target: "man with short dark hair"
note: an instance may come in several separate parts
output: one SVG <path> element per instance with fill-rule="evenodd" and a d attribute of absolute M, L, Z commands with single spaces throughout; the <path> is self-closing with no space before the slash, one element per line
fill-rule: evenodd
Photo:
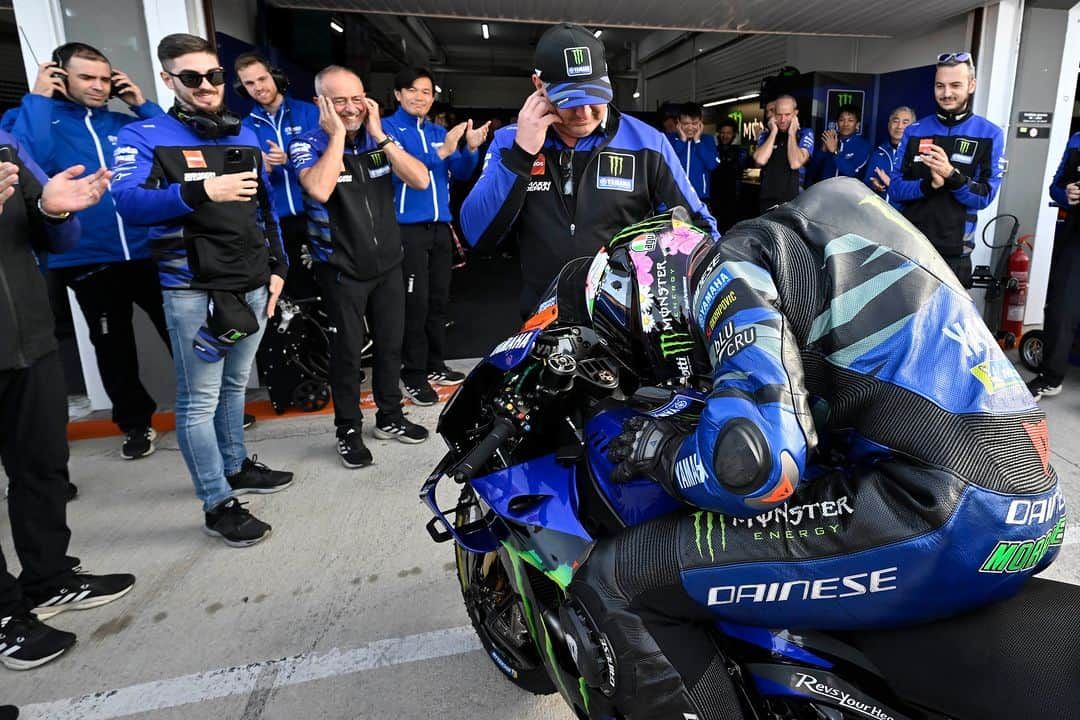
<path fill-rule="evenodd" d="M 680 106 L 676 131 L 668 136 L 688 181 L 697 193 L 700 199 L 707 203 L 710 198 L 711 182 L 710 174 L 718 165 L 716 140 L 709 134 L 704 134 L 703 112 L 701 106 L 696 103 L 689 102 Z"/>
<path fill-rule="evenodd" d="M 362 80 L 351 69 L 331 64 L 314 78 L 321 126 L 293 140 L 288 151 L 303 188 L 309 216 L 316 279 L 323 290 L 332 327 L 330 380 L 335 416 L 337 451 L 344 467 L 358 468 L 370 465 L 374 459 L 361 438 L 363 416 L 360 407 L 360 380 L 365 314 L 370 316 L 375 341 L 372 387 L 377 409 L 373 435 L 378 439 L 414 444 L 426 441 L 428 430 L 404 417 L 399 383 L 406 297 L 401 269 L 403 249 L 394 206 L 393 173 L 414 190 L 427 190 L 431 179 L 427 168 L 384 132 L 377 102 L 366 96 Z"/>
<path fill-rule="evenodd" d="M 78 245 L 66 254 L 48 256 L 47 263 L 58 279 L 74 293 L 87 324 L 103 385 L 112 405 L 112 419 L 125 434 L 121 450 L 123 459 L 138 459 L 154 453 L 156 434 L 150 422 L 157 405 L 141 382 L 132 313 L 136 304 L 146 313 L 167 348 L 169 342 L 156 270 L 150 257 L 146 229 L 123 221 L 117 213 L 113 196 L 107 191 L 102 201 L 78 214 L 82 230 Z M 160 107 L 145 98 L 140 88 L 124 73 L 111 67 L 107 58 L 93 46 L 75 42 L 60 46 L 52 53 L 55 61 L 41 64 L 32 92 L 24 97 L 19 107 L 6 113 L 1 124 L 24 145 L 45 173 L 51 175 L 77 163 L 92 168 L 111 168 L 119 129 L 137 119 L 150 119 L 164 114 Z M 110 111 L 106 106 L 113 95 L 124 101 L 136 116 Z"/>
<path fill-rule="evenodd" d="M 290 259 L 290 273 L 287 280 L 287 294 L 293 298 L 305 298 L 318 294 L 313 280 L 302 264 L 302 247 L 307 240 L 307 219 L 304 209 L 302 190 L 287 155 L 288 144 L 293 138 L 318 127 L 318 109 L 311 103 L 286 95 L 288 84 L 286 76 L 280 69 L 272 67 L 266 57 L 255 51 L 239 55 L 234 63 L 237 92 L 254 102 L 252 110 L 242 121 L 245 126 L 251 128 L 260 140 L 264 167 L 269 175 L 284 245 Z"/>
<path fill-rule="evenodd" d="M 76 635 L 51 628 L 39 621 L 63 611 L 89 609 L 118 599 L 130 591 L 136 579 L 128 574 L 95 576 L 79 572 L 79 559 L 67 555 L 71 533 L 66 521 L 69 452 L 66 432 L 67 418 L 63 371 L 58 352 L 45 281 L 37 266 L 36 252 L 62 253 L 74 247 L 79 240 L 79 221 L 72 215 L 96 204 L 108 191 L 109 171 L 103 167 L 77 180 L 87 168 L 76 164 L 48 179 L 12 135 L 0 131 L 0 158 L 11 159 L 0 163 L 0 288 L 0 428 L 0 458 L 9 481 L 8 504 L 12 536 L 22 570 L 18 580 L 12 576 L 0 552 L 0 665 L 19 670 L 34 668 L 60 656 L 76 643 Z"/>
<path fill-rule="evenodd" d="M 974 114 L 972 104 L 976 83 L 975 66 L 970 52 L 957 52 L 938 55 L 934 91 L 937 108 L 935 115 L 923 118 L 907 127 L 897 150 L 897 161 L 891 175 L 889 198 L 901 204 L 901 211 L 933 244 L 966 288 L 971 286 L 972 263 L 970 255 L 975 245 L 976 212 L 990 205 L 996 196 L 1006 164 L 1003 155 L 1004 138 L 1001 129 L 985 118 Z"/>
<path fill-rule="evenodd" d="M 432 385 L 453 386 L 464 382 L 465 375 L 447 367 L 445 360 L 445 331 L 450 290 L 453 245 L 450 203 L 450 178 L 464 183 L 471 179 L 479 161 L 478 149 L 486 139 L 490 122 L 474 128 L 471 119 L 448 130 L 426 120 L 436 94 L 434 79 L 426 68 L 406 67 L 399 72 L 394 82 L 398 110 L 386 119 L 387 132 L 411 155 L 425 165 L 429 176 L 429 188 L 421 191 L 413 188 L 394 174 L 395 205 L 404 251 L 402 269 L 405 285 L 405 323 L 401 379 L 405 394 L 417 405 L 432 405 L 439 399 Z"/>
<path fill-rule="evenodd" d="M 810 170 L 811 183 L 834 177 L 842 176 L 861 178 L 870 154 L 870 144 L 859 132 L 860 117 L 859 110 L 854 104 L 842 105 L 838 110 L 835 129 L 829 128 L 821 134 L 821 146 L 815 151 Z"/>
<path fill-rule="evenodd" d="M 801 188 L 801 170 L 809 160 L 814 149 L 814 138 L 810 128 L 800 128 L 796 99 L 789 94 L 776 98 L 772 116 L 767 119 L 767 129 L 760 137 L 752 159 L 761 168 L 760 183 L 759 210 L 763 212 L 775 205 L 786 202 L 798 196 Z"/>
<path fill-rule="evenodd" d="M 709 206 L 716 218 L 719 232 L 725 232 L 740 219 L 740 198 L 742 186 L 742 175 L 749 162 L 748 150 L 736 141 L 739 133 L 735 120 L 729 117 L 722 120 L 718 128 L 716 151 L 717 166 L 712 173 L 711 180 Z"/>
<path fill-rule="evenodd" d="M 872 152 L 865 171 L 864 182 L 873 190 L 881 196 L 887 199 L 895 208 L 899 205 L 888 195 L 888 190 L 891 180 L 891 173 L 895 167 L 896 153 L 906 127 L 915 121 L 915 112 L 908 106 L 899 106 L 890 113 L 888 125 L 888 141 L 881 144 Z"/>
<path fill-rule="evenodd" d="M 116 171 L 113 189 L 119 211 L 128 221 L 150 225 L 150 243 L 159 269 L 177 379 L 176 428 L 178 442 L 205 514 L 204 532 L 238 548 L 253 545 L 270 536 L 271 526 L 257 519 L 235 497 L 243 493 L 273 493 L 292 485 L 293 473 L 275 471 L 247 456 L 242 426 L 246 387 L 253 360 L 268 317 L 273 315 L 288 267 L 256 135 L 224 109 L 225 73 L 212 46 L 205 39 L 186 34 L 171 34 L 162 39 L 156 52 L 162 65 L 161 78 L 177 99 L 167 115 L 152 122 L 135 123 L 121 130 L 115 155 Z"/>
<path fill-rule="evenodd" d="M 523 277 L 520 310 L 526 315 L 562 267 L 571 259 L 593 254 L 619 230 L 663 209 L 686 205 L 695 224 L 718 237 L 714 219 L 690 185 L 669 142 L 658 130 L 618 111 L 611 103 L 613 97 L 603 43 L 580 25 L 560 24 L 545 30 L 536 47 L 532 80 L 535 92 L 526 99 L 515 125 L 497 131 L 486 156 L 483 173 L 461 208 L 462 226 L 469 244 L 501 241 L 512 227 L 517 229 Z"/>

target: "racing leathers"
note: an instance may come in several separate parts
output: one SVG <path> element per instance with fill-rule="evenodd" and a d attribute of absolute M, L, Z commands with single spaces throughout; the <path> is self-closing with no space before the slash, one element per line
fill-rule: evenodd
<path fill-rule="evenodd" d="M 713 218 L 688 181 L 669 142 L 660 132 L 608 105 L 606 117 L 594 133 L 569 148 L 550 128 L 540 154 L 532 155 L 515 143 L 516 125 L 496 131 L 480 178 L 461 207 L 461 226 L 470 245 L 501 240 L 513 226 L 517 229 L 523 280 L 521 310 L 527 312 L 568 260 L 596 253 L 616 232 L 652 214 L 681 205 L 688 208 L 698 224 L 718 236 Z"/>
<path fill-rule="evenodd" d="M 664 487 L 692 510 L 653 520 L 596 543 L 570 585 L 570 596 L 610 649 L 614 704 L 633 718 L 737 718 L 739 713 L 718 708 L 713 687 L 724 666 L 714 646 L 692 624 L 722 621 L 758 626 L 829 630 L 895 626 L 952 615 L 1011 595 L 1056 557 L 1066 529 L 1064 503 L 1050 459 L 1045 418 L 983 322 L 974 304 L 924 236 L 856 179 L 833 179 L 812 187 L 798 199 L 755 220 L 740 223 L 718 243 L 697 253 L 688 270 L 696 337 L 713 358 L 712 389 L 696 426 L 671 435 Z"/>
<path fill-rule="evenodd" d="M 1001 129 L 986 119 L 967 110 L 957 113 L 947 113 L 940 110 L 935 115 L 922 118 L 906 128 L 897 151 L 888 194 L 891 201 L 899 203 L 904 216 L 927 237 L 957 275 L 964 287 L 970 287 L 972 270 L 970 254 L 974 248 L 977 212 L 989 206 L 996 196 L 1005 167 L 1003 152 L 1004 141 Z M 943 148 L 955 170 L 940 188 L 932 188 L 930 171 L 919 156 L 928 143 Z"/>

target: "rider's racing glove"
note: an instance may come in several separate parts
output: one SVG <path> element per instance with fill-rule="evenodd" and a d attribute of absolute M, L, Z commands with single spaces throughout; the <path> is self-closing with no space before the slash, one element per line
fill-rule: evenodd
<path fill-rule="evenodd" d="M 611 475 L 611 481 L 618 483 L 626 482 L 635 477 L 646 476 L 659 483 L 674 497 L 679 498 L 673 487 L 673 468 L 678 450 L 688 433 L 680 429 L 678 424 L 670 421 L 641 416 L 635 416 L 624 421 L 622 433 L 611 442 L 607 451 L 608 459 L 617 464 Z"/>

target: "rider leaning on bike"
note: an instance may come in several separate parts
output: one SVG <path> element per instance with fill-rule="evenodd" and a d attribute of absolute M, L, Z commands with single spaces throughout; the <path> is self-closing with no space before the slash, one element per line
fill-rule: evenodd
<path fill-rule="evenodd" d="M 695 512 L 671 514 L 597 543 L 569 587 L 576 611 L 614 653 L 608 688 L 619 708 L 635 718 L 732 717 L 711 690 L 724 670 L 717 650 L 693 625 L 720 619 L 754 625 L 827 630 L 901 625 L 952 615 L 1011 595 L 1054 559 L 1065 531 L 1064 505 L 1049 455 L 1045 417 L 983 323 L 973 303 L 930 243 L 893 209 L 854 180 L 828 181 L 757 220 L 741 223 L 716 244 L 677 211 L 621 232 L 594 261 L 585 290 L 594 325 L 603 342 L 648 385 L 679 386 L 705 382 L 713 387 L 697 426 L 644 417 L 630 421 L 610 451 L 619 477 L 650 476 Z"/>

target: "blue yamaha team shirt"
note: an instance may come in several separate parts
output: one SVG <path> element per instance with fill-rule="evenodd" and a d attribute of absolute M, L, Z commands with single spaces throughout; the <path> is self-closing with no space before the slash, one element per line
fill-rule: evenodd
<path fill-rule="evenodd" d="M 264 153 L 269 150 L 268 140 L 274 142 L 287 155 L 290 142 L 295 138 L 319 126 L 319 110 L 314 104 L 285 96 L 276 113 L 271 117 L 262 106 L 255 104 L 248 116 L 243 119 L 243 124 L 253 130 L 259 141 L 260 148 Z M 282 165 L 273 166 L 269 174 L 271 185 L 273 189 L 275 207 L 282 218 L 304 213 L 303 195 L 296 171 L 289 161 Z"/>
<path fill-rule="evenodd" d="M 878 192 L 871 183 L 872 179 L 877 179 L 877 169 L 881 169 L 891 177 L 896 162 L 898 146 L 894 146 L 890 143 L 885 143 L 880 145 L 872 151 L 863 177 L 864 183 L 880 196 L 886 199 L 894 207 L 899 207 L 898 203 L 889 196 L 888 189 L 883 192 Z"/>
<path fill-rule="evenodd" d="M 397 141 L 409 154 L 418 159 L 429 169 L 430 184 L 426 190 L 418 190 L 408 187 L 397 175 L 392 176 L 394 186 L 396 214 L 399 224 L 409 224 L 431 222 L 449 222 L 453 219 L 449 206 L 449 185 L 451 177 L 455 180 L 464 182 L 470 179 L 479 162 L 479 150 L 469 151 L 467 147 L 462 147 L 444 159 L 439 157 L 438 150 L 443 146 L 447 132 L 444 127 L 413 116 L 400 107 L 395 113 L 383 120 L 383 129 Z"/>
<path fill-rule="evenodd" d="M 1071 136 L 1049 189 L 1052 200 L 1061 207 L 1075 214 L 1077 205 L 1069 205 L 1065 185 L 1080 181 L 1080 131 Z"/>
<path fill-rule="evenodd" d="M 687 179 L 694 188 L 701 200 L 706 200 L 710 198 L 711 185 L 710 178 L 712 173 L 719 165 L 717 146 L 714 137 L 708 134 L 704 134 L 697 140 L 681 140 L 677 133 L 669 133 L 667 137 L 675 151 Z"/>
<path fill-rule="evenodd" d="M 101 167 L 114 168 L 113 157 L 121 128 L 139 119 L 148 119 L 163 115 L 163 110 L 151 101 L 131 108 L 137 117 L 103 108 L 93 109 L 64 100 L 59 100 L 34 94 L 24 96 L 20 106 L 5 113 L 0 126 L 16 137 L 47 175 L 51 176 L 76 164 L 83 164 L 90 173 Z M 118 211 L 113 193 L 108 190 L 97 204 L 76 214 L 80 222 L 82 233 L 77 246 L 64 254 L 48 256 L 47 263 L 51 268 L 75 267 L 150 258 L 147 229 L 123 221 Z"/>
<path fill-rule="evenodd" d="M 813 182 L 840 176 L 861 178 L 869 157 L 871 149 L 869 141 L 859 134 L 854 134 L 844 137 L 838 137 L 837 153 L 831 153 L 826 150 L 823 145 L 814 152 L 810 163 L 812 167 L 811 176 Z"/>

